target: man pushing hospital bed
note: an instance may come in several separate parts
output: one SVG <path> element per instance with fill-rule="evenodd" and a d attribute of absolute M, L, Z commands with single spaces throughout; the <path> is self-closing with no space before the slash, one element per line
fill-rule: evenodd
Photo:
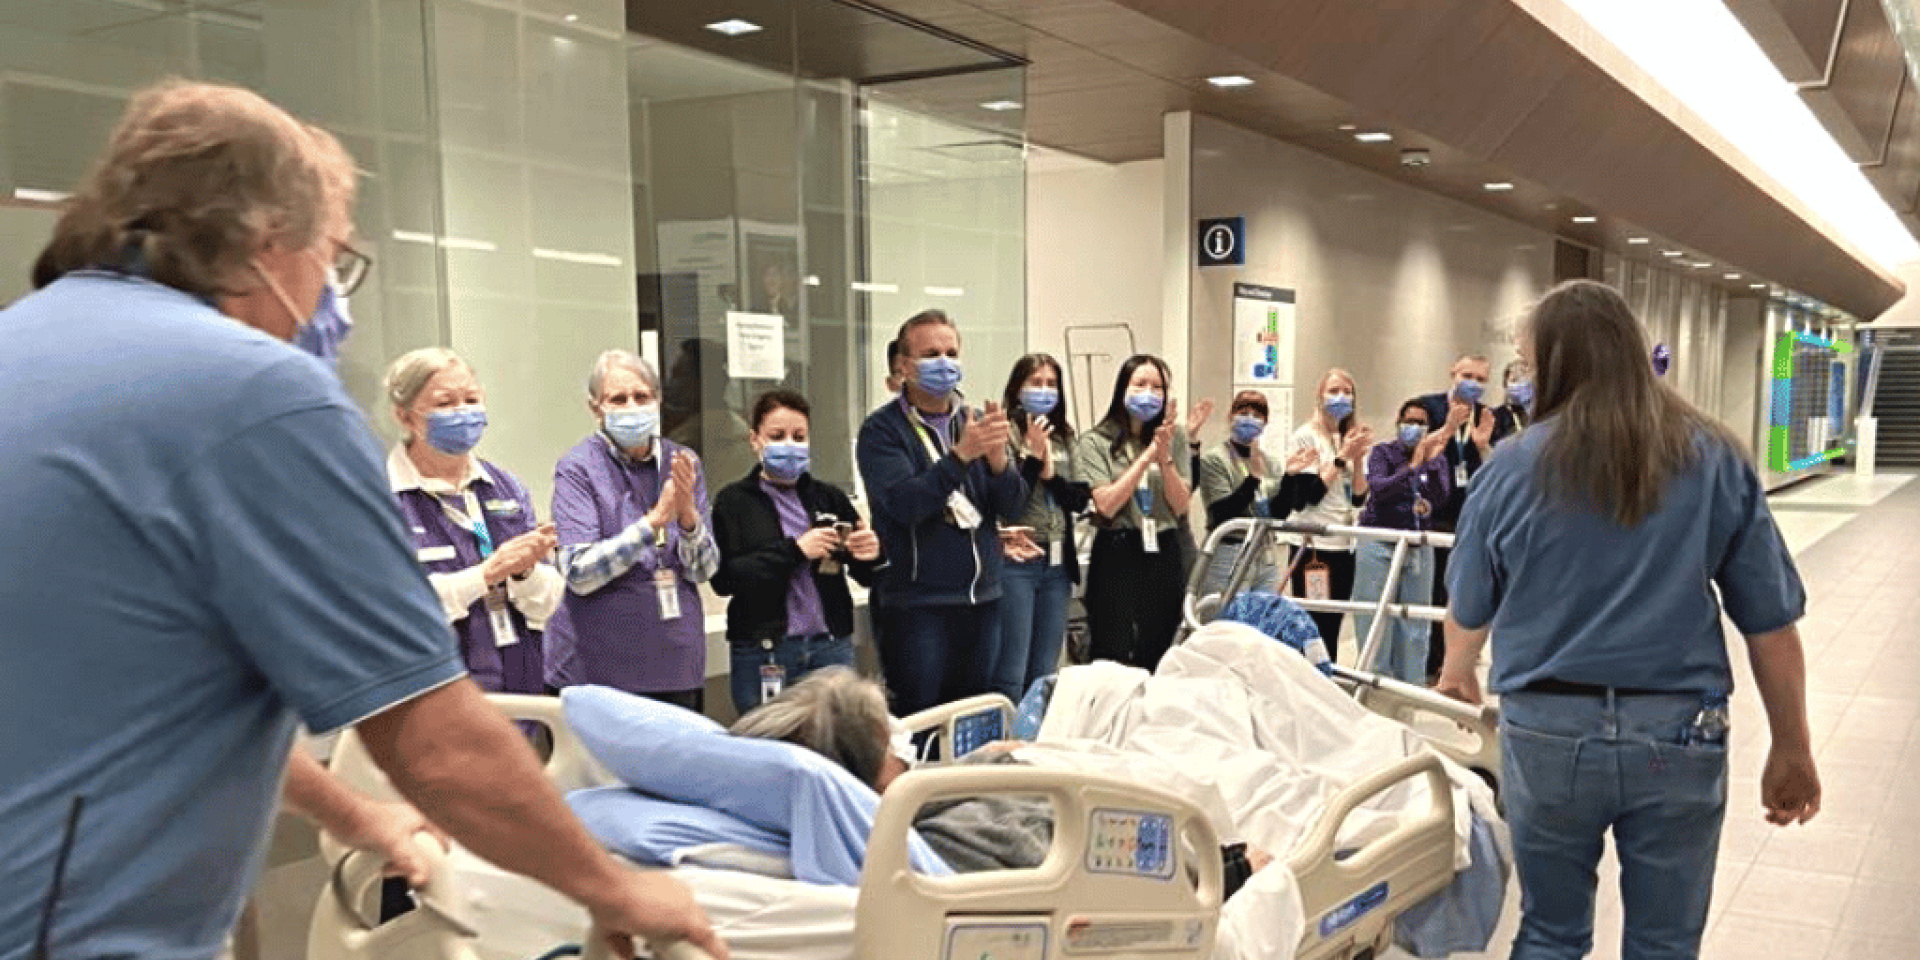
<path fill-rule="evenodd" d="M 1438 891 L 1471 863 L 1472 777 L 1453 777 L 1403 728 L 1368 713 L 1285 650 L 1255 633 L 1224 625 L 1206 630 L 1168 658 L 1157 677 L 1100 664 L 1064 674 L 1040 741 L 1012 748 L 1010 758 L 1028 768 L 944 769 L 938 776 L 1066 776 L 1087 769 L 1136 801 L 1164 802 L 1163 787 L 1217 840 L 1185 852 L 1184 872 L 1218 872 L 1220 838 L 1282 853 L 1283 866 L 1258 871 L 1218 914 L 1218 943 L 1197 956 L 1268 958 L 1342 956 L 1379 944 L 1392 918 Z M 597 785 L 572 797 L 575 808 L 604 843 L 644 863 L 677 864 L 739 956 L 868 957 L 915 955 L 888 950 L 856 954 L 860 916 L 898 919 L 877 906 L 889 890 L 1033 875 L 1032 859 L 1095 877 L 1103 854 L 1071 847 L 1093 834 L 1081 811 L 1053 796 L 1049 811 L 970 787 L 929 812 L 922 797 L 898 795 L 924 773 L 882 783 L 887 739 L 872 710 L 850 702 L 772 711 L 741 728 L 810 747 L 781 754 L 784 763 L 839 771 L 829 784 L 890 787 L 882 803 L 870 789 L 845 822 L 807 822 L 833 805 L 807 793 L 818 785 L 769 791 L 723 776 L 687 744 L 753 752 L 782 745 L 734 743 L 716 728 L 663 732 L 662 724 L 701 725 L 694 715 L 636 706 L 641 722 L 623 725 L 605 714 L 627 708 L 608 691 L 569 690 L 552 767 L 564 787 Z M 501 929 L 479 940 L 485 956 L 535 956 L 577 932 L 564 904 L 471 860 L 461 868 L 466 892 Z M 767 806 L 808 812 L 784 829 L 704 835 L 690 825 L 721 807 L 764 822 Z M 1086 927 L 1075 946 L 1108 936 L 1115 956 L 1146 955 L 1140 929 Z M 968 811 L 1014 811 L 977 835 L 958 829 Z M 1036 891 L 1010 916 L 1061 916 L 1046 894 Z M 1017 866 L 1025 869 L 958 877 L 938 850 L 965 866 Z M 618 771 L 648 792 L 608 786 Z M 898 877 L 874 868 L 881 857 L 900 861 Z M 1045 957 L 1073 943 L 1060 927 Z M 831 756 L 835 763 L 809 764 L 802 755 Z M 529 933 L 519 945 L 501 938 Z"/>

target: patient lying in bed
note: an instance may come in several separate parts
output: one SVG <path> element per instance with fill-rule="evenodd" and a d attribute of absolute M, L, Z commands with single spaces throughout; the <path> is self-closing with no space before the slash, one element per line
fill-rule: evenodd
<path fill-rule="evenodd" d="M 733 735 L 789 742 L 832 759 L 881 794 L 909 765 L 893 746 L 892 723 L 881 686 L 839 667 L 817 671 L 734 723 Z M 997 796 L 930 803 L 915 816 L 916 831 L 951 868 L 961 873 L 1038 867 L 1052 845 L 1053 827 L 1051 808 L 1045 799 Z M 1226 896 L 1231 897 L 1254 872 L 1272 862 L 1270 856 L 1241 842 L 1222 846 Z M 1010 751 L 1019 744 L 1009 743 L 986 747 L 961 759 L 961 763 L 1016 763 Z"/>

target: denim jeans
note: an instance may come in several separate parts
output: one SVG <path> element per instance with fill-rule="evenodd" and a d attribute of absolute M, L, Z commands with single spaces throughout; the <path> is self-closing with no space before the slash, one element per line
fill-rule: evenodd
<path fill-rule="evenodd" d="M 1724 745 L 1691 746 L 1680 743 L 1682 731 L 1703 705 L 1695 694 L 1610 697 L 1521 692 L 1502 697 L 1503 788 L 1524 910 L 1510 960 L 1578 960 L 1591 950 L 1597 865 L 1610 829 L 1621 868 L 1620 883 L 1624 914 L 1623 960 L 1667 960 L 1697 957 L 1707 919 L 1727 792 L 1727 755 Z"/>
<path fill-rule="evenodd" d="M 1427 621 L 1388 617 L 1382 629 L 1382 641 L 1375 662 L 1358 664 L 1360 669 L 1369 670 L 1413 684 L 1424 685 L 1426 681 L 1430 626 Z M 1375 604 L 1382 595 L 1395 544 L 1369 540 L 1358 544 L 1353 600 Z M 1402 569 L 1397 592 L 1391 602 L 1424 605 L 1431 604 L 1434 567 L 1432 547 L 1423 545 L 1409 547 Z M 1356 642 L 1363 651 L 1375 617 L 1360 613 L 1356 618 Z"/>
<path fill-rule="evenodd" d="M 775 642 L 771 650 L 757 643 L 735 643 L 731 645 L 731 666 L 730 689 L 736 710 L 743 714 L 762 703 L 760 667 L 769 663 L 778 664 L 784 671 L 783 685 L 794 684 L 814 670 L 833 665 L 855 666 L 854 646 L 851 637 L 834 637 L 825 633 L 809 636 L 791 635 Z"/>
<path fill-rule="evenodd" d="M 933 706 L 990 691 L 999 633 L 998 600 L 971 605 L 905 606 L 889 602 L 886 608 L 887 625 L 882 634 L 882 668 L 892 700 L 893 715 L 904 717 Z"/>
<path fill-rule="evenodd" d="M 1045 556 L 1024 562 L 1007 562 L 1003 568 L 999 618 L 999 632 L 992 688 L 1018 704 L 1034 680 L 1057 671 L 1067 623 L 1067 610 L 1073 584 L 1065 565 L 1050 565 Z"/>
<path fill-rule="evenodd" d="M 1247 546 L 1244 540 L 1224 541 L 1217 546 L 1202 581 L 1199 597 L 1222 593 L 1234 566 Z M 1278 585 L 1278 570 L 1272 561 L 1278 552 L 1270 548 L 1262 558 L 1256 561 L 1244 585 L 1245 590 L 1274 592 Z"/>

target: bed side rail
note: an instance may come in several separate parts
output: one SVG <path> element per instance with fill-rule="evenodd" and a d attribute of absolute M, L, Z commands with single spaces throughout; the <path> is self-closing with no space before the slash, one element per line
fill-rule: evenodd
<path fill-rule="evenodd" d="M 929 708 L 906 717 L 901 721 L 918 742 L 924 734 L 932 733 L 923 741 L 930 753 L 919 758 L 927 762 L 943 762 L 957 759 L 990 742 L 1008 739 L 1012 734 L 1015 706 L 1005 696 L 996 693 L 980 695 Z"/>

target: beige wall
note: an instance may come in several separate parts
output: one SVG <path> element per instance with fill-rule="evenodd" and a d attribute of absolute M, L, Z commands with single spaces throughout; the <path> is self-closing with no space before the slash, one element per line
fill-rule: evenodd
<path fill-rule="evenodd" d="M 1163 353 L 1163 184 L 1167 163 L 1158 159 L 1115 165 L 1092 165 L 1029 174 L 1027 220 L 1028 350 L 1049 352 L 1072 367 L 1069 384 L 1075 419 L 1083 427 L 1103 409 L 1112 376 L 1128 341 L 1125 333 L 1092 327 L 1122 324 L 1129 328 L 1137 350 Z M 1076 357 L 1068 357 L 1066 337 L 1073 327 Z M 1099 386 L 1090 393 L 1084 385 L 1090 381 Z"/>
<path fill-rule="evenodd" d="M 1528 304 L 1551 284 L 1552 237 L 1539 231 L 1214 119 L 1193 116 L 1190 155 L 1172 161 L 1191 163 L 1191 209 L 1185 225 L 1183 265 L 1191 279 L 1188 317 L 1169 317 L 1168 338 L 1181 338 L 1189 350 L 1187 383 L 1178 394 L 1223 399 L 1231 393 L 1232 289 L 1236 281 L 1293 289 L 1298 294 L 1293 421 L 1299 422 L 1317 379 L 1328 367 L 1347 367 L 1357 378 L 1362 418 L 1380 432 L 1390 427 L 1400 400 L 1444 388 L 1451 359 L 1463 352 L 1483 352 L 1498 370 L 1512 355 L 1511 328 Z M 1246 217 L 1247 253 L 1245 267 L 1194 267 L 1195 221 L 1226 216 Z"/>
<path fill-rule="evenodd" d="M 1872 322 L 1871 327 L 1877 329 L 1898 327 L 1903 328 L 1920 327 L 1920 261 L 1903 265 L 1896 271 L 1897 278 L 1907 286 L 1907 294 L 1892 307 Z"/>

